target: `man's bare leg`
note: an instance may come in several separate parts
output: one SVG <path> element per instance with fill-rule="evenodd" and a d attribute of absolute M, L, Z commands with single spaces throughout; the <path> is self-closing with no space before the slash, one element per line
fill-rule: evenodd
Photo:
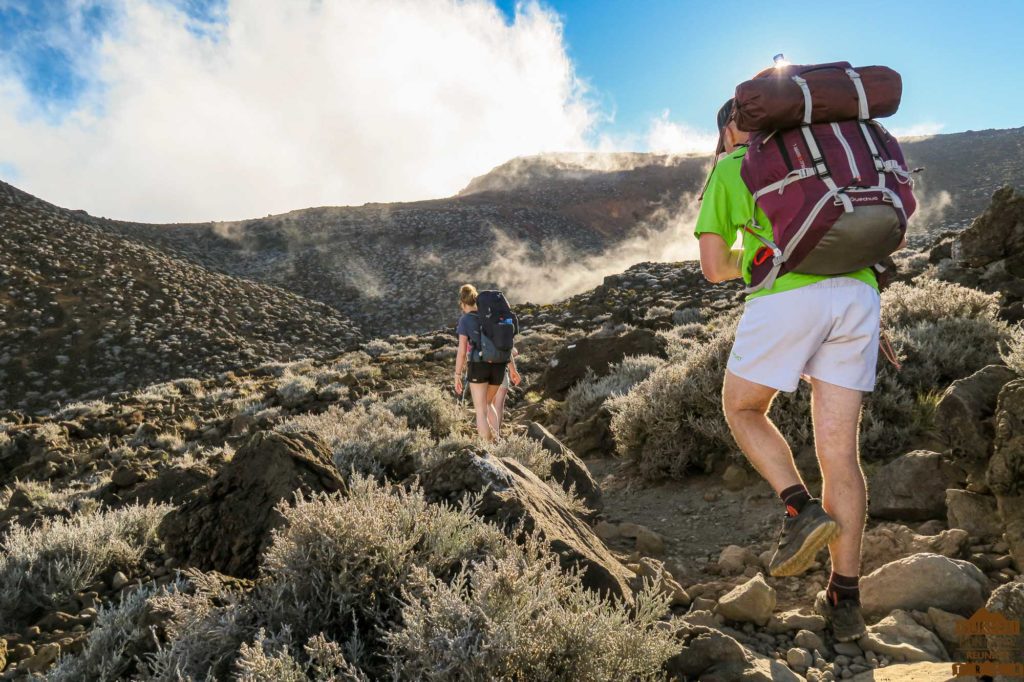
<path fill-rule="evenodd" d="M 862 537 L 866 518 L 866 484 L 858 453 L 858 435 L 863 393 L 812 378 L 812 416 L 816 452 L 822 473 L 822 498 L 824 510 L 840 525 L 840 533 L 829 545 L 833 571 L 846 576 L 858 576 L 860 571 Z"/>
<path fill-rule="evenodd" d="M 734 437 L 741 450 L 755 468 L 769 483 L 777 494 L 794 485 L 803 485 L 788 443 L 768 417 L 767 413 L 778 390 L 743 379 L 727 370 L 723 388 L 723 405 L 725 416 Z"/>
<path fill-rule="evenodd" d="M 833 537 L 838 529 L 836 522 L 828 516 L 819 502 L 811 497 L 799 474 L 789 444 L 766 415 L 777 391 L 741 378 L 727 370 L 723 391 L 723 402 L 727 419 L 735 439 L 753 465 L 787 503 L 787 513 L 777 547 L 769 563 L 769 573 L 775 577 L 797 575 L 805 571 L 814 561 L 817 554 Z M 802 495 L 803 503 L 795 502 L 795 495 Z M 796 506 L 789 505 L 792 498 Z"/>
<path fill-rule="evenodd" d="M 854 641 L 867 631 L 860 607 L 859 580 L 862 539 L 866 517 L 866 486 L 858 455 L 858 435 L 862 398 L 862 392 L 836 386 L 817 379 L 812 379 L 812 415 L 817 455 L 822 472 L 824 509 L 839 523 L 840 533 L 828 543 L 833 569 L 827 587 L 815 598 L 815 609 L 829 621 L 836 641 Z"/>

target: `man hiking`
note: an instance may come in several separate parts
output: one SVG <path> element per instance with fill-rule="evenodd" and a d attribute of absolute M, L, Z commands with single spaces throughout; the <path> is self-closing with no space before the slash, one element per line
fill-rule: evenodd
<path fill-rule="evenodd" d="M 862 396 L 874 388 L 879 337 L 880 298 L 873 270 L 866 268 L 835 276 L 788 272 L 748 296 L 727 366 L 723 389 L 723 411 L 735 440 L 750 462 L 778 493 L 786 512 L 777 548 L 768 568 L 772 576 L 796 576 L 808 568 L 821 548 L 828 546 L 833 569 L 826 589 L 817 595 L 815 607 L 830 622 L 836 641 L 853 641 L 866 632 L 858 598 L 862 535 L 866 519 L 866 482 L 859 462 L 858 435 Z M 699 241 L 701 266 L 706 279 L 715 283 L 740 278 L 750 285 L 752 262 L 765 243 L 749 230 L 771 240 L 771 225 L 741 177 L 741 165 L 747 150 L 748 133 L 740 131 L 733 119 L 734 100 L 729 100 L 718 113 L 719 145 L 717 162 L 709 177 L 695 231 Z M 799 475 L 789 445 L 767 415 L 776 393 L 795 391 L 803 377 L 812 387 L 812 418 L 816 452 L 822 475 L 822 499 L 813 497 Z M 731 248 L 742 230 L 742 249 Z"/>

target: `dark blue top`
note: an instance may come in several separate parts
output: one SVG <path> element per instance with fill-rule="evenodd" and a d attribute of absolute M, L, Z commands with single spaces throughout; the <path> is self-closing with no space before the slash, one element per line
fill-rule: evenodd
<path fill-rule="evenodd" d="M 473 361 L 478 359 L 474 353 L 479 337 L 480 323 L 478 314 L 475 312 L 463 314 L 458 322 L 456 330 L 457 335 L 464 335 L 468 337 L 469 343 L 469 360 Z"/>
<path fill-rule="evenodd" d="M 476 312 L 468 313 L 462 315 L 458 322 L 456 330 L 457 335 L 464 335 L 468 337 L 471 343 L 477 339 L 480 327 L 479 318 Z"/>

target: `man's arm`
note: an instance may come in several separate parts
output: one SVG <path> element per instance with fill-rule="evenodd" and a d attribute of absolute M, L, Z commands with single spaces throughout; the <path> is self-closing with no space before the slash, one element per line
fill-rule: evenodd
<path fill-rule="evenodd" d="M 739 250 L 731 250 L 724 238 L 715 233 L 704 233 L 699 236 L 700 262 L 702 271 L 706 279 L 711 282 L 716 283 L 742 277 L 741 265 L 743 252 Z"/>

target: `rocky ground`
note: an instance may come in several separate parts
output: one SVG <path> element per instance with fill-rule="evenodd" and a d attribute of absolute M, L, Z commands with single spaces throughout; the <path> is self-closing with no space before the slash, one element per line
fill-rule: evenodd
<path fill-rule="evenodd" d="M 327 555 L 362 557 L 332 565 L 320 594 L 365 619 L 379 618 L 396 636 L 383 643 L 365 629 L 363 649 L 346 646 L 336 680 L 379 674 L 382 656 L 399 656 L 402 678 L 417 678 L 416 660 L 450 660 L 452 648 L 420 651 L 457 617 L 444 610 L 473 592 L 433 603 L 416 589 L 418 573 L 400 563 L 378 573 L 374 543 L 397 539 L 367 534 L 388 516 L 386 504 L 349 528 L 343 505 L 420 490 L 427 508 L 474 499 L 466 514 L 505 533 L 478 543 L 524 542 L 523 531 L 537 533 L 560 567 L 585 569 L 580 588 L 640 605 L 645 581 L 665 600 L 653 624 L 633 623 L 656 668 L 679 680 L 951 679 L 952 664 L 970 653 L 956 629 L 982 607 L 1018 620 L 1024 618 L 1024 499 L 1020 490 L 1024 413 L 1024 347 L 935 389 L 932 417 L 906 448 L 866 462 L 871 496 L 861 589 L 870 632 L 856 643 L 837 643 L 809 605 L 828 578 L 827 555 L 800 578 L 771 578 L 764 569 L 781 520 L 781 505 L 738 455 L 660 482 L 648 479 L 618 449 L 599 380 L 634 362 L 637 375 L 621 388 L 628 396 L 659 363 L 674 363 L 741 304 L 737 287 L 708 287 L 693 264 L 640 264 L 561 304 L 521 306 L 520 367 L 527 381 L 510 392 L 505 444 L 484 450 L 472 442 L 469 409 L 449 396 L 455 344 L 451 329 L 374 339 L 328 359 L 265 363 L 171 381 L 72 405 L 45 416 L 9 409 L 0 420 L 0 667 L 6 680 L 47 673 L 54 679 L 167 679 L 174 666 L 223 678 L 266 679 L 268 666 L 289 663 L 317 627 L 342 645 L 354 625 L 328 614 L 289 617 L 290 636 L 274 629 L 299 595 L 288 571 L 320 586 L 314 563 L 298 570 L 291 562 L 321 552 L 315 541 L 332 527 L 342 542 Z M 902 280 L 918 288 L 928 276 L 998 291 L 997 311 L 1003 320 L 1019 320 L 1020 195 L 1006 189 L 963 235 L 918 236 L 899 260 Z M 442 580 L 453 579 L 432 558 L 442 543 L 409 540 L 393 557 L 413 556 Z M 337 520 L 318 530 L 302 499 L 339 492 Z M 102 251 L 102 236 L 80 226 L 74 242 L 79 252 Z M 797 460 L 812 488 L 817 485 L 812 451 L 800 450 Z M 396 487 L 393 492 L 368 493 L 357 472 Z M 408 591 L 399 604 L 369 607 L 389 598 L 390 580 Z M 424 600 L 424 622 L 409 611 L 409 595 Z M 67 225 L 36 219 L 38 227 L 66 235 Z M 581 606 L 559 592 L 549 599 L 569 609 Z M 434 622 L 433 639 L 410 626 Z M 527 631 L 546 619 L 531 618 L 512 630 Z M 380 589 L 359 597 L 369 575 Z M 286 541 L 312 543 L 291 555 Z M 303 667 L 299 679 L 326 679 Z M 588 679 L 622 679 L 604 670 Z M 1021 662 L 1019 646 L 1001 654 Z M 422 503 L 399 496 L 406 509 Z M 593 604 L 582 611 L 602 618 Z"/>

